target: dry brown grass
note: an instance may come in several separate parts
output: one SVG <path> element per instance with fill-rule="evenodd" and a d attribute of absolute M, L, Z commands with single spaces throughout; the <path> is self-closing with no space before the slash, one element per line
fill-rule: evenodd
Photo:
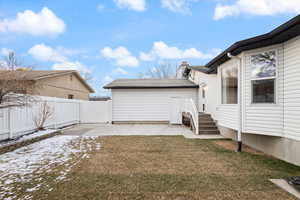
<path fill-rule="evenodd" d="M 153 199 L 164 200 L 169 199 L 182 200 L 203 199 L 216 200 L 246 199 L 250 200 L 257 199 L 275 200 L 280 199 L 287 200 L 295 198 L 270 183 L 267 179 L 274 178 L 281 178 L 293 175 L 300 175 L 300 168 L 272 158 L 245 152 L 239 154 L 215 144 L 215 141 L 188 140 L 180 136 L 168 137 L 137 137 L 129 137 L 107 137 L 98 139 L 102 144 L 102 149 L 92 152 L 91 157 L 78 165 L 70 172 L 68 180 L 58 185 L 53 185 L 53 191 L 37 191 L 34 195 L 34 199 L 51 199 L 55 200 L 74 199 L 91 199 L 95 200 L 110 199 Z"/>

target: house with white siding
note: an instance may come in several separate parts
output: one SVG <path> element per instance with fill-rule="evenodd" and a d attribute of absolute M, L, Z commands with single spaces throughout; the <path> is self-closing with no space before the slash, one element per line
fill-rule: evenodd
<path fill-rule="evenodd" d="M 212 133 L 218 133 L 238 141 L 238 150 L 241 150 L 241 144 L 243 143 L 286 161 L 300 165 L 300 29 L 300 15 L 268 33 L 235 43 L 204 66 L 191 66 L 185 62 L 179 67 L 178 78 L 176 84 L 169 80 L 164 80 L 164 84 L 159 80 L 153 80 L 147 83 L 145 88 L 141 86 L 148 80 L 139 80 L 137 84 L 134 80 L 127 80 L 122 84 L 119 79 L 104 87 L 112 90 L 113 121 L 159 122 L 182 123 L 182 113 L 189 113 L 197 134 L 206 133 L 207 130 L 213 130 Z"/>

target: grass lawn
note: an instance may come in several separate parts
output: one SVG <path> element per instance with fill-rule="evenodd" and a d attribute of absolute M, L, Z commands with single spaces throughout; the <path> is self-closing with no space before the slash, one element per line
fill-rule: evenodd
<path fill-rule="evenodd" d="M 89 157 L 82 160 L 75 165 L 67 175 L 66 179 L 61 182 L 56 182 L 54 177 L 58 170 L 49 171 L 44 174 L 48 181 L 47 183 L 51 190 L 42 187 L 38 190 L 31 192 L 31 199 L 46 199 L 57 200 L 74 199 L 78 200 L 115 199 L 152 199 L 163 200 L 170 199 L 181 200 L 204 199 L 250 199 L 279 200 L 297 199 L 267 181 L 271 178 L 282 178 L 290 176 L 300 175 L 300 168 L 270 157 L 253 153 L 236 153 L 216 144 L 216 141 L 198 140 L 187 140 L 180 136 L 145 137 L 141 136 L 129 136 L 125 137 L 104 137 L 96 139 L 102 144 L 100 149 L 95 148 L 89 153 Z M 18 187 L 25 187 L 25 185 L 18 185 Z"/>

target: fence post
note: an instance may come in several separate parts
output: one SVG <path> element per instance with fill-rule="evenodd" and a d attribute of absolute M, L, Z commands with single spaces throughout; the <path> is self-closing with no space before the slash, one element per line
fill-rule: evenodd
<path fill-rule="evenodd" d="M 13 130 L 12 123 L 12 109 L 10 106 L 8 109 L 8 123 L 9 135 L 9 139 L 12 139 L 13 137 L 13 132 L 12 128 Z"/>
<path fill-rule="evenodd" d="M 106 101 L 107 106 L 106 104 L 107 111 L 108 123 L 110 123 L 111 124 L 113 119 L 111 118 L 113 118 L 112 114 L 113 116 L 112 107 L 112 100 L 110 100 Z"/>
<path fill-rule="evenodd" d="M 81 112 L 82 108 L 81 110 L 82 103 L 80 100 L 78 103 L 78 115 L 77 113 L 78 118 L 78 122 L 80 125 L 82 120 L 81 119 Z"/>

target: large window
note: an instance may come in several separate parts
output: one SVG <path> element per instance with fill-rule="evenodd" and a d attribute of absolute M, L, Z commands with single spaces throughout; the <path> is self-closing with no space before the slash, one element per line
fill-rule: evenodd
<path fill-rule="evenodd" d="M 266 52 L 254 55 L 251 56 L 251 74 L 252 96 L 252 103 L 275 103 L 275 96 L 276 74 L 276 70 L 277 64 L 276 51 L 269 51 L 267 52 Z"/>
<path fill-rule="evenodd" d="M 238 84 L 238 70 L 237 65 L 234 65 L 223 68 L 221 71 L 222 87 L 222 104 L 237 104 Z"/>

